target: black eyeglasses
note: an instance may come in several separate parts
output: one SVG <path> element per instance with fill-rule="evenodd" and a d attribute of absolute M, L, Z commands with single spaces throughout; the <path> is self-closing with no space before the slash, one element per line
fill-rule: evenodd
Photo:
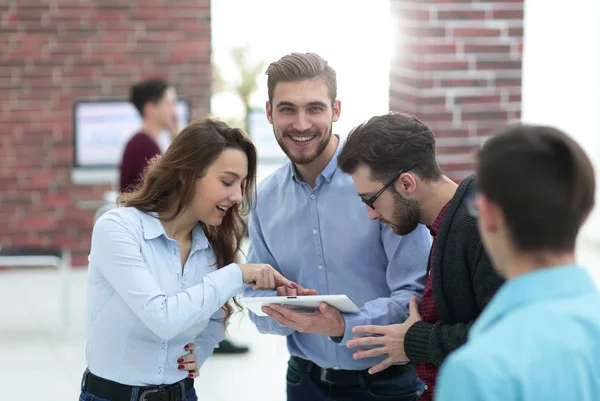
<path fill-rule="evenodd" d="M 400 171 L 396 176 L 385 185 L 381 189 L 368 199 L 361 198 L 362 202 L 374 210 L 374 204 L 378 197 L 396 181 L 397 181 L 400 176 L 414 168 L 418 164 L 415 162 L 408 165 L 409 166 Z"/>

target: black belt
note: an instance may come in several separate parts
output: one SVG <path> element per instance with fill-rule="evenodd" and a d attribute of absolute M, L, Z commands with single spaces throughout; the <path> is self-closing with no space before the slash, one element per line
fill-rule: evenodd
<path fill-rule="evenodd" d="M 290 356 L 292 360 L 299 365 L 302 370 L 310 375 L 314 379 L 322 383 L 333 384 L 340 386 L 347 386 L 368 385 L 374 381 L 389 380 L 395 378 L 402 374 L 414 371 L 414 367 L 410 364 L 402 365 L 393 365 L 387 369 L 374 374 L 369 374 L 367 370 L 343 370 L 328 368 L 321 368 L 313 362 L 294 356 Z"/>
<path fill-rule="evenodd" d="M 101 378 L 92 374 L 91 372 L 87 372 L 82 385 L 82 389 L 98 397 L 115 401 L 130 401 L 132 392 L 136 387 L 138 390 L 138 395 L 137 400 L 142 401 L 181 401 L 187 391 L 193 388 L 194 382 L 192 378 L 186 378 L 181 381 L 169 385 L 157 386 L 131 386 L 122 384 Z M 184 393 L 182 394 L 180 383 L 183 383 Z"/>

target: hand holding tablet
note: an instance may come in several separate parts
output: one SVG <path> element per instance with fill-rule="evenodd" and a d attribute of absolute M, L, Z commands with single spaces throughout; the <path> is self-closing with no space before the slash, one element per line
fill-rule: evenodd
<path fill-rule="evenodd" d="M 258 316 L 267 316 L 262 310 L 262 306 L 267 306 L 273 304 L 278 304 L 299 313 L 306 314 L 316 313 L 322 301 L 344 313 L 359 313 L 361 309 L 345 295 L 300 295 L 298 296 L 285 296 L 263 297 L 245 297 L 240 299 L 241 304 L 246 307 Z"/>

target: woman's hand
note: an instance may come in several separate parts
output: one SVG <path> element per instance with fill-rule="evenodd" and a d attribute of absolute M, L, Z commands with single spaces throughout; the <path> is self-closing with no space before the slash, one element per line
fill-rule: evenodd
<path fill-rule="evenodd" d="M 199 373 L 196 356 L 193 352 L 197 347 L 195 343 L 189 343 L 183 348 L 190 353 L 180 356 L 177 361 L 178 365 L 178 370 L 183 371 L 188 371 L 188 378 L 194 378 L 198 377 Z"/>
<path fill-rule="evenodd" d="M 297 288 L 296 284 L 286 278 L 271 266 L 267 264 L 238 264 L 243 274 L 243 282 L 249 284 L 254 289 L 273 289 L 282 286 L 293 289 Z"/>

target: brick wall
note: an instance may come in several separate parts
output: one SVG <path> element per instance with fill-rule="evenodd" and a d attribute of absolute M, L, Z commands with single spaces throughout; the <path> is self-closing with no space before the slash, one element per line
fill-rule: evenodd
<path fill-rule="evenodd" d="M 521 80 L 523 21 L 523 0 L 390 0 L 394 26 L 395 44 L 390 76 L 390 109 L 413 114 L 432 127 L 437 138 L 438 159 L 443 170 L 453 179 L 460 180 L 471 171 L 474 151 L 493 130 L 520 119 L 521 111 Z"/>
<path fill-rule="evenodd" d="M 72 106 L 75 99 L 110 97 L 127 97 L 130 84 L 147 76 L 162 76 L 175 83 L 180 95 L 192 102 L 192 117 L 208 114 L 211 89 L 210 44 L 210 0 L 147 0 L 140 2 L 113 0 L 17 0 L 0 4 L 0 245 L 20 244 L 65 246 L 72 250 L 74 266 L 86 265 L 94 210 L 79 210 L 78 201 L 99 200 L 110 185 L 76 185 L 71 182 L 72 144 Z"/>

